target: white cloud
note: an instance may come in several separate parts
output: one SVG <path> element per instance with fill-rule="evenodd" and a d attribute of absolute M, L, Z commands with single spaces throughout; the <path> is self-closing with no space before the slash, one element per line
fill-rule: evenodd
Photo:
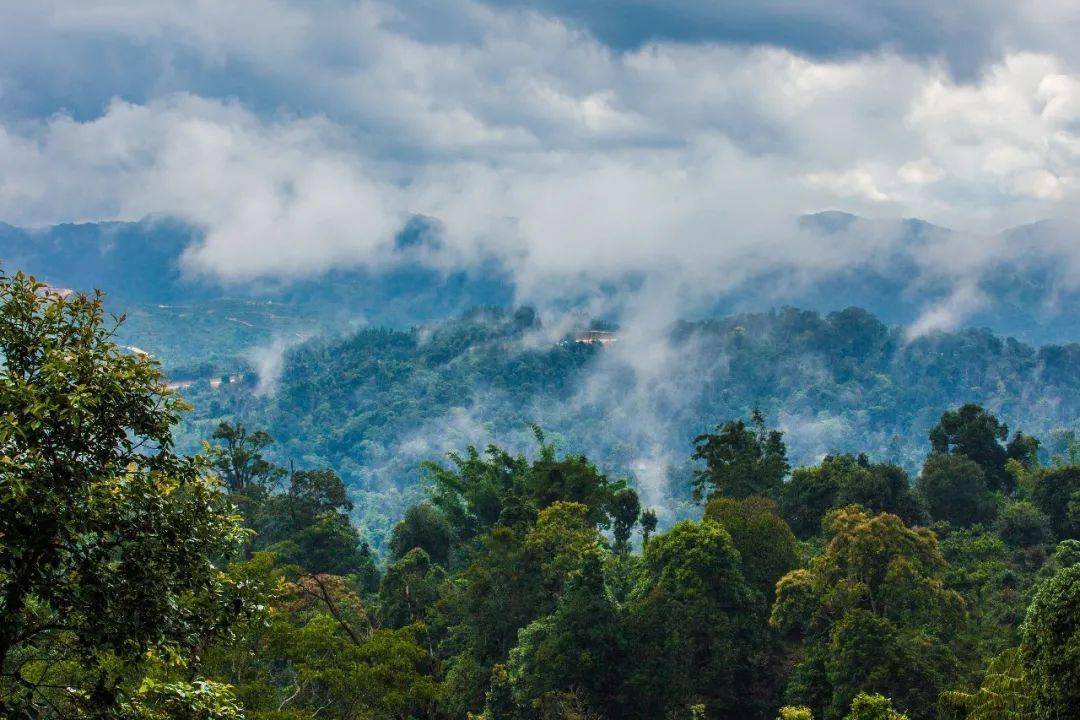
<path fill-rule="evenodd" d="M 875 216 L 917 216 L 962 228 L 990 230 L 1040 217 L 1075 214 L 1080 153 L 1080 83 L 1064 61 L 1050 54 L 1010 53 L 970 84 L 957 83 L 939 63 L 880 53 L 829 60 L 811 59 L 780 48 L 662 42 L 619 52 L 558 19 L 463 2 L 446 21 L 453 29 L 417 28 L 416 15 L 382 2 L 331 2 L 318 13 L 302 3 L 121 2 L 97 7 L 54 1 L 20 12 L 26 34 L 81 48 L 154 47 L 153 81 L 139 85 L 140 100 L 113 100 L 96 114 L 11 120 L 0 128 L 0 218 L 19 224 L 174 213 L 206 228 L 206 242 L 186 255 L 191 269 L 236 279 L 316 273 L 329 267 L 386 260 L 394 232 L 410 212 L 438 217 L 447 241 L 430 262 L 458 266 L 492 255 L 510 260 L 527 294 L 559 293 L 570 285 L 644 272 L 708 294 L 777 269 L 805 280 L 873 260 L 895 249 L 897 233 L 820 236 L 798 230 L 790 220 L 801 213 L 835 206 Z M 995 255 L 976 241 L 964 246 L 923 248 L 926 272 L 968 277 Z M 10 25 L 3 36 L 24 49 Z"/>
<path fill-rule="evenodd" d="M 930 159 L 925 157 L 918 160 L 906 163 L 900 167 L 897 173 L 902 180 L 909 183 L 918 184 L 937 182 L 945 177 L 945 172 Z"/>

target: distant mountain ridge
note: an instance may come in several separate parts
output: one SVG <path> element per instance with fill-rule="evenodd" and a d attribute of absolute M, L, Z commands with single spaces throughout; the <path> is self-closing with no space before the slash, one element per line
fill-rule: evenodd
<path fill-rule="evenodd" d="M 979 239 L 917 219 L 874 220 L 834 210 L 800 217 L 801 230 L 836 238 L 837 246 L 857 249 L 874 242 L 863 261 L 803 279 L 781 271 L 765 272 L 718 296 L 694 316 L 711 317 L 740 312 L 758 312 L 787 305 L 826 312 L 849 306 L 864 307 L 888 324 L 910 326 L 938 306 L 958 315 L 958 327 L 983 327 L 1033 343 L 1080 341 L 1080 313 L 1072 312 L 1080 299 L 1080 270 L 1069 249 L 1080 245 L 1080 226 L 1064 221 L 1045 220 Z M 438 244 L 434 222 L 417 215 L 400 232 L 395 248 L 396 261 L 381 269 L 342 268 L 290 283 L 268 281 L 223 284 L 211 278 L 191 278 L 181 270 L 183 250 L 201 238 L 200 230 L 170 217 L 150 217 L 141 221 L 64 224 L 36 231 L 0 224 L 0 260 L 6 269 L 24 269 L 55 285 L 84 291 L 98 286 L 109 293 L 115 306 L 125 310 L 157 304 L 202 304 L 236 300 L 278 303 L 277 312 L 314 322 L 320 328 L 343 320 L 400 327 L 456 316 L 470 307 L 489 305 L 507 307 L 518 301 L 513 270 L 493 259 L 482 266 L 447 272 L 424 264 L 425 244 Z M 950 256 L 985 253 L 984 265 L 964 275 L 942 271 L 934 254 L 955 246 Z M 610 294 L 635 285 L 631 277 L 622 285 L 594 290 Z M 565 304 L 571 308 L 577 300 L 569 297 Z"/>

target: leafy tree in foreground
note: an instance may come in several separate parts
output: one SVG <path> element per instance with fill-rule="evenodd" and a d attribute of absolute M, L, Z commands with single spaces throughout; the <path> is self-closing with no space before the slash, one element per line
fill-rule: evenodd
<path fill-rule="evenodd" d="M 933 526 L 939 535 L 941 551 L 949 565 L 943 577 L 947 587 L 960 593 L 964 599 L 967 619 L 960 634 L 957 651 L 964 672 L 956 679 L 981 677 L 987 661 L 1019 643 L 1018 629 L 1026 602 L 1026 584 L 1013 565 L 1015 555 L 997 534 L 980 527 L 962 528 L 945 524 Z"/>
<path fill-rule="evenodd" d="M 890 700 L 882 695 L 861 693 L 854 698 L 849 712 L 844 720 L 908 720 L 907 716 L 894 709 Z"/>
<path fill-rule="evenodd" d="M 891 701 L 883 695 L 860 693 L 854 698 L 849 712 L 843 720 L 907 720 L 907 716 L 894 710 Z M 813 715 L 810 708 L 787 706 L 780 709 L 778 720 L 813 720 Z"/>
<path fill-rule="evenodd" d="M 317 717 L 337 720 L 366 720 L 370 718 L 430 718 L 437 694 L 431 654 L 424 644 L 424 628 L 418 624 L 396 629 L 378 628 L 352 580 L 332 575 L 306 573 L 299 569 L 275 565 L 271 553 L 258 553 L 236 572 L 243 577 L 265 575 L 275 580 L 279 591 L 272 599 L 267 622 L 251 622 L 235 642 L 215 648 L 207 663 L 219 674 L 232 682 L 251 720 L 311 720 Z"/>
<path fill-rule="evenodd" d="M 730 421 L 717 428 L 715 433 L 701 435 L 695 438 L 694 460 L 703 460 L 707 466 L 694 474 L 693 495 L 696 501 L 710 498 L 715 494 L 738 498 L 756 495 L 777 498 L 789 467 L 781 431 L 767 430 L 762 413 L 754 410 L 750 427 L 742 420 Z"/>
<path fill-rule="evenodd" d="M 186 683 L 143 686 L 143 679 L 157 657 L 186 670 L 187 679 L 198 675 L 196 649 L 216 635 L 227 634 L 234 620 L 253 609 L 250 596 L 214 564 L 238 550 L 243 537 L 238 517 L 199 461 L 173 453 L 172 429 L 185 405 L 166 389 L 156 363 L 145 356 L 124 353 L 105 324 L 101 296 L 63 298 L 21 274 L 0 279 L 0 590 L 0 715 L 7 717 L 108 716 L 123 713 L 152 717 L 161 708 L 180 707 Z M 233 717 L 217 685 L 205 684 L 195 695 L 207 698 L 205 717 Z"/>
<path fill-rule="evenodd" d="M 1060 571 L 1040 587 L 1030 606 L 1022 628 L 1021 656 L 1035 699 L 1036 717 L 1042 720 L 1060 720 L 1073 717 L 1080 706 L 1080 566 L 1073 566 Z"/>
<path fill-rule="evenodd" d="M 518 645 L 510 652 L 507 673 L 514 702 L 512 714 L 495 714 L 494 717 L 534 717 L 553 703 L 561 703 L 568 694 L 575 693 L 578 704 L 593 711 L 612 706 L 620 681 L 620 668 L 623 661 L 621 629 L 615 606 L 605 589 L 602 554 L 595 546 L 581 560 L 579 568 L 572 573 L 553 613 L 531 623 L 518 634 Z"/>
<path fill-rule="evenodd" d="M 767 607 L 773 598 L 777 581 L 797 564 L 799 560 L 797 541 L 791 530 L 777 512 L 775 503 L 767 498 L 751 497 L 741 500 L 716 497 L 705 507 L 704 517 L 718 523 L 727 530 L 740 556 L 743 575 L 746 581 L 758 590 Z"/>

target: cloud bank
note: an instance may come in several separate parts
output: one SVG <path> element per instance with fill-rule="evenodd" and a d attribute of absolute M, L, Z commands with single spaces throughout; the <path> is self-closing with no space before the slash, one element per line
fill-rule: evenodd
<path fill-rule="evenodd" d="M 821 12 L 776 16 L 736 2 L 723 16 L 694 1 L 680 4 L 685 16 L 745 24 L 745 33 L 612 30 L 614 20 L 552 2 L 533 10 L 503 4 L 245 1 L 228 3 L 116 2 L 101 6 L 53 0 L 12 9 L 0 38 L 0 216 L 15 225 L 172 214 L 204 228 L 206 238 L 184 256 L 188 271 L 232 281 L 313 276 L 330 268 L 391 263 L 394 236 L 413 213 L 437 218 L 443 238 L 423 259 L 435 267 L 460 267 L 495 258 L 514 271 L 523 299 L 545 298 L 577 287 L 639 277 L 675 305 L 770 274 L 801 283 L 891 258 L 910 238 L 886 223 L 841 233 L 809 232 L 795 221 L 801 214 L 835 207 L 877 218 L 916 216 L 966 231 L 914 251 L 921 274 L 954 278 L 958 287 L 946 306 L 930 308 L 915 332 L 949 325 L 980 301 L 971 283 L 987 265 L 1016 254 L 1016 248 L 985 233 L 1046 217 L 1076 218 L 1080 169 L 1080 77 L 1065 29 L 1072 21 L 1067 7 L 1043 2 L 1020 18 L 1010 4 L 978 3 L 940 19 L 928 4 L 871 10 L 851 2 L 832 2 Z M 834 53 L 783 30 L 796 21 L 832 25 Z M 1076 242 L 1029 250 L 1054 254 L 1080 268 Z M 968 26 L 987 30 L 979 47 L 965 46 Z M 933 26 L 939 30 L 923 43 L 911 32 Z"/>

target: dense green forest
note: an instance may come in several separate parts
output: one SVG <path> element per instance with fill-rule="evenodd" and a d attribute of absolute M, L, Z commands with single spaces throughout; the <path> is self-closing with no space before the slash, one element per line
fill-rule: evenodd
<path fill-rule="evenodd" d="M 117 345 L 99 298 L 58 295 L 20 275 L 0 280 L 0 688 L 3 717 L 227 720 L 655 718 L 894 720 L 1075 717 L 1080 695 L 1080 447 L 1067 435 L 1051 453 L 1029 427 L 1018 433 L 981 405 L 961 403 L 936 417 L 919 441 L 927 451 L 916 475 L 889 459 L 854 451 L 799 465 L 788 450 L 795 437 L 770 427 L 767 413 L 751 410 L 687 439 L 686 518 L 667 526 L 629 483 L 604 473 L 583 453 L 562 451 L 536 426 L 528 453 L 467 447 L 423 466 L 425 494 L 392 527 L 381 564 L 355 524 L 346 483 L 327 463 L 278 464 L 270 433 L 236 423 L 218 423 L 199 456 L 178 452 L 173 433 L 190 408 L 170 389 L 155 360 Z M 391 358 L 454 346 L 388 332 L 349 340 L 373 345 L 366 362 L 339 387 L 394 388 L 393 374 L 413 372 Z M 1048 387 L 1065 387 L 1069 378 L 1052 376 L 1061 354 L 1001 342 L 976 377 L 1009 380 L 1004 368 L 1037 366 Z M 564 366 L 596 360 L 597 347 L 573 343 L 524 355 L 518 376 L 556 387 Z M 866 345 L 826 345 L 840 358 L 921 352 L 886 332 L 858 334 Z M 755 337 L 755 328 L 709 325 L 676 329 L 676 337 L 698 334 L 735 346 Z M 880 402 L 934 392 L 935 371 L 923 371 L 918 389 L 884 381 Z M 850 312 L 828 317 L 780 315 L 822 330 L 867 317 Z M 311 455 L 343 453 L 336 433 L 348 420 L 324 418 L 330 441 Z M 334 392 L 291 396 L 281 395 L 314 415 Z M 506 320 L 511 327 L 534 323 L 523 313 Z M 852 362 L 847 371 L 858 378 L 868 363 Z M 1051 405 L 1025 396 L 1035 410 Z"/>
<path fill-rule="evenodd" d="M 421 463 L 467 445 L 495 442 L 518 453 L 532 448 L 531 423 L 539 424 L 562 451 L 586 455 L 611 476 L 632 478 L 645 501 L 660 508 L 662 526 L 693 513 L 688 487 L 694 470 L 690 440 L 724 418 L 746 417 L 757 407 L 771 423 L 786 430 L 789 456 L 796 465 L 816 462 L 829 452 L 866 453 L 916 474 L 927 451 L 926 433 L 943 411 L 972 400 L 1043 438 L 1042 461 L 1061 453 L 1080 413 L 1080 345 L 1034 347 L 978 329 L 909 338 L 857 307 L 825 315 L 795 309 L 662 326 L 647 333 L 632 325 L 618 330 L 614 344 L 574 342 L 574 330 L 590 326 L 589 318 L 542 317 L 527 307 L 512 312 L 488 309 L 406 331 L 372 328 L 341 338 L 317 338 L 282 352 L 270 392 L 256 392 L 258 378 L 214 389 L 204 380 L 180 391 L 195 406 L 178 437 L 182 448 L 195 453 L 223 420 L 265 429 L 278 441 L 268 452 L 280 463 L 333 468 L 345 481 L 357 506 L 353 514 L 379 552 L 405 507 L 422 499 Z"/>

